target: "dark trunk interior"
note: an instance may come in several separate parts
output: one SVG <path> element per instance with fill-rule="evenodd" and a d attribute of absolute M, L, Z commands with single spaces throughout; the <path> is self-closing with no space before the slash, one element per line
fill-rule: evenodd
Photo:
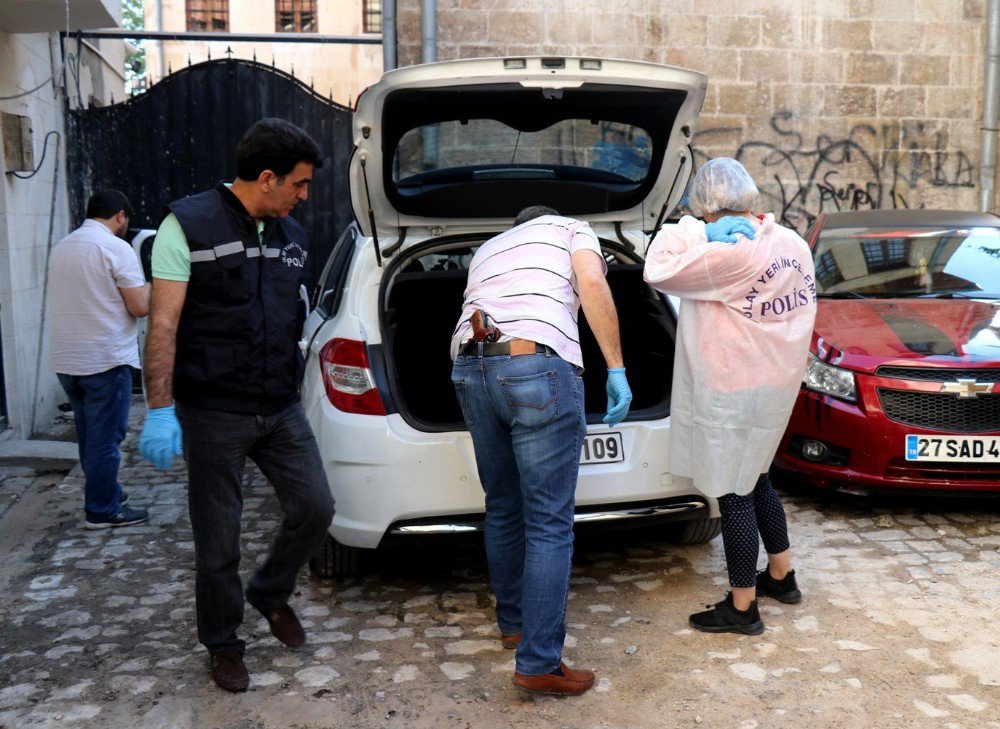
<path fill-rule="evenodd" d="M 401 273 L 394 280 L 384 318 L 386 351 L 396 407 L 411 423 L 425 430 L 443 430 L 461 427 L 462 417 L 451 383 L 450 339 L 462 306 L 467 270 L 431 270 Z M 629 419 L 659 418 L 668 415 L 674 351 L 675 322 L 662 298 L 642 280 L 642 264 L 610 264 L 607 278 L 618 310 L 624 358 L 629 382 L 633 395 Z M 606 410 L 606 365 L 581 309 L 579 318 L 588 422 L 598 422 Z"/>

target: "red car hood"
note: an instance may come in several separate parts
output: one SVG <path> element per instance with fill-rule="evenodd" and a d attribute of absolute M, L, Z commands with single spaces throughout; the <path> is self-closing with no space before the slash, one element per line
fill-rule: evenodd
<path fill-rule="evenodd" d="M 962 299 L 897 299 L 835 300 L 819 300 L 813 345 L 813 349 L 824 361 L 854 370 L 871 372 L 880 365 L 891 362 L 910 363 L 920 362 L 929 366 L 1000 366 L 1000 302 L 987 302 Z"/>

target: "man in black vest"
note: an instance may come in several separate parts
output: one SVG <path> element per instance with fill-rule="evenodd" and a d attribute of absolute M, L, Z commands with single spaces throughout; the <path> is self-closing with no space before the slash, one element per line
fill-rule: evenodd
<path fill-rule="evenodd" d="M 306 199 L 314 168 L 323 165 L 319 147 L 300 127 L 272 117 L 253 124 L 236 148 L 236 180 L 169 204 L 153 248 L 153 289 L 145 362 L 148 412 L 139 443 L 142 455 L 160 469 L 169 469 L 182 444 L 188 469 L 189 505 L 196 555 L 196 601 L 199 638 L 211 655 L 213 681 L 228 691 L 245 691 L 250 679 L 243 661 L 245 644 L 235 634 L 243 619 L 244 599 L 239 573 L 242 501 L 241 482 L 247 456 L 255 462 L 274 487 L 284 516 L 270 553 L 247 586 L 246 600 L 265 616 L 275 637 L 293 648 L 305 643 L 305 632 L 288 603 L 299 571 L 331 523 L 333 503 L 316 443 L 300 402 L 298 390 L 304 359 L 298 344 L 303 324 L 297 298 L 309 245 L 303 228 L 288 215 L 298 202 Z"/>

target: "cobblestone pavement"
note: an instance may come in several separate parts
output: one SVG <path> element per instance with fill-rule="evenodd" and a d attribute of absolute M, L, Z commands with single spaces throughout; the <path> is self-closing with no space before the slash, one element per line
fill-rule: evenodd
<path fill-rule="evenodd" d="M 30 549 L 3 557 L 0 653 L 0 726 L 141 727 L 541 727 L 988 727 L 1000 729 L 1000 529 L 997 506 L 958 501 L 877 503 L 800 493 L 787 497 L 794 561 L 806 599 L 797 607 L 761 600 L 767 631 L 759 637 L 699 634 L 687 628 L 687 614 L 721 598 L 726 585 L 721 540 L 692 547 L 672 547 L 654 530 L 578 539 L 568 614 L 567 661 L 599 672 L 596 689 L 577 699 L 531 698 L 515 692 L 509 681 L 513 655 L 499 647 L 481 548 L 454 545 L 388 550 L 378 556 L 369 576 L 340 582 L 317 582 L 304 573 L 292 602 L 307 627 L 309 642 L 298 651 L 281 646 L 250 607 L 244 625 L 252 688 L 239 696 L 220 691 L 209 680 L 206 655 L 195 639 L 193 594 L 193 556 L 182 468 L 161 474 L 138 462 L 133 434 L 126 443 L 122 477 L 135 503 L 152 509 L 149 525 L 96 532 L 81 529 L 82 479 L 40 476 L 31 484 L 46 500 L 30 528 Z M 276 502 L 265 480 L 254 469 L 246 478 L 242 569 L 247 576 L 265 551 L 278 519 Z M 19 511 L 11 506 L 0 523 L 6 530 Z"/>

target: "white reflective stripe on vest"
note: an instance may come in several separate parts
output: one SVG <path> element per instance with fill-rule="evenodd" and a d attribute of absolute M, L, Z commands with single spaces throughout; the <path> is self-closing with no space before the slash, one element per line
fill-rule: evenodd
<path fill-rule="evenodd" d="M 264 256 L 267 258 L 275 258 L 281 255 L 281 249 L 275 248 L 266 248 L 264 251 Z"/>
<path fill-rule="evenodd" d="M 218 245 L 211 249 L 190 252 L 190 260 L 192 263 L 199 262 L 209 262 L 228 255 L 233 255 L 245 251 L 250 258 L 257 253 L 251 254 L 250 249 L 246 249 L 241 241 L 234 241 L 232 242 Z"/>

